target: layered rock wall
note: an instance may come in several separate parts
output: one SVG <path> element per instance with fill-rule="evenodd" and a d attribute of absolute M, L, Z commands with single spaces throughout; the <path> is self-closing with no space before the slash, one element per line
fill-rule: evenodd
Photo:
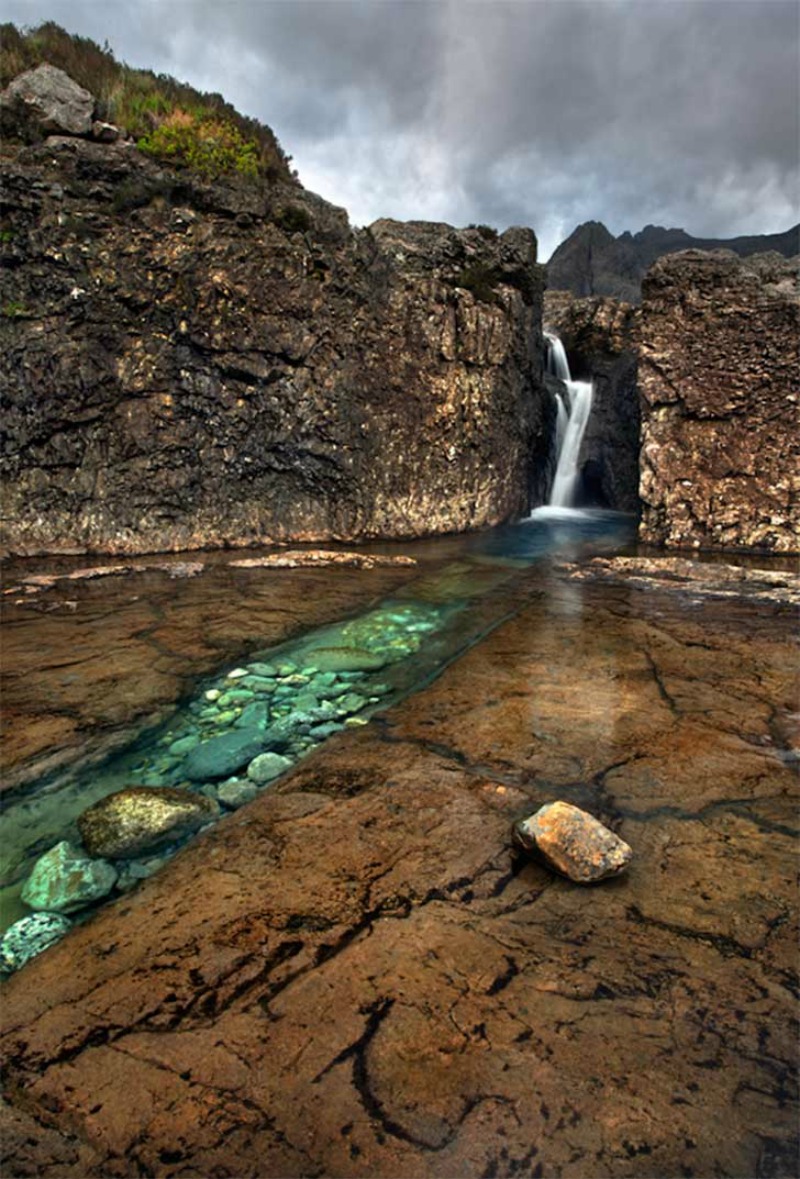
<path fill-rule="evenodd" d="M 730 253 L 689 251 L 657 260 L 645 278 L 641 314 L 639 376 L 643 412 L 640 491 L 643 509 L 640 534 L 644 540 L 672 546 L 713 547 L 749 547 L 789 553 L 800 549 L 800 435 L 798 431 L 800 306 L 797 288 L 797 262 L 772 253 L 743 260 Z"/>
<path fill-rule="evenodd" d="M 296 185 L 241 181 L 211 185 L 158 166 L 129 144 L 54 136 L 37 145 L 5 149 L 2 217 L 1 372 L 4 426 L 5 548 L 18 553 L 69 551 L 140 552 L 271 541 L 421 535 L 490 525 L 527 509 L 539 468 L 544 481 L 550 422 L 541 387 L 541 272 L 531 231 L 511 229 L 499 237 L 440 225 L 383 221 L 354 234 L 344 214 Z"/>

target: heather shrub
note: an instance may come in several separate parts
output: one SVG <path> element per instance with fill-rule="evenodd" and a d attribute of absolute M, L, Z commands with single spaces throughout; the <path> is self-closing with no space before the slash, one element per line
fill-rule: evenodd
<path fill-rule="evenodd" d="M 257 143 L 245 138 L 238 129 L 229 122 L 210 116 L 194 114 L 181 110 L 175 110 L 164 118 L 146 135 L 139 139 L 138 148 L 158 159 L 186 166 L 210 181 L 234 172 L 255 179 L 260 173 Z"/>

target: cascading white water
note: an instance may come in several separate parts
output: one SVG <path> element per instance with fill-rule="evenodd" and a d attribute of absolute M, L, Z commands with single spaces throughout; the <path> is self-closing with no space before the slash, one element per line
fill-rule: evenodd
<path fill-rule="evenodd" d="M 592 382 L 572 380 L 566 353 L 561 340 L 552 333 L 544 333 L 548 344 L 547 355 L 547 368 L 550 373 L 563 381 L 566 386 L 569 400 L 569 410 L 565 407 L 563 399 L 557 394 L 557 418 L 556 429 L 557 467 L 548 506 L 555 508 L 568 508 L 572 506 L 578 475 L 578 463 L 581 444 L 591 410 L 593 390 Z"/>

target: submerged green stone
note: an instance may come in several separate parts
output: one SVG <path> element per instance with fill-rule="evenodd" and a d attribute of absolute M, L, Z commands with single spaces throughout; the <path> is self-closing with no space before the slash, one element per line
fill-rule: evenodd
<path fill-rule="evenodd" d="M 38 859 L 31 874 L 22 889 L 22 900 L 31 908 L 37 911 L 58 912 L 70 912 L 84 907 L 93 901 L 105 896 L 113 889 L 117 879 L 117 872 L 112 865 L 101 859 L 90 859 L 83 851 L 63 840 Z"/>

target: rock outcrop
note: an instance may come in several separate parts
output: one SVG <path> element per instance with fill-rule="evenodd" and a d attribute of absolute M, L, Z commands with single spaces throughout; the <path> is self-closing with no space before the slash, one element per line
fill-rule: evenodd
<path fill-rule="evenodd" d="M 797 253 L 800 242 L 800 225 L 779 234 L 744 236 L 726 240 L 694 238 L 682 229 L 649 225 L 636 234 L 625 232 L 615 238 L 601 222 L 587 222 L 577 227 L 569 237 L 557 247 L 548 264 L 548 284 L 551 289 L 571 292 L 577 296 L 607 296 L 635 303 L 640 301 L 642 280 L 647 269 L 658 257 L 689 249 L 715 250 L 728 249 L 742 257 L 775 250 L 788 258 Z"/>
<path fill-rule="evenodd" d="M 797 264 L 772 253 L 743 261 L 731 253 L 689 251 L 659 260 L 645 278 L 641 316 L 639 374 L 643 411 L 640 491 L 643 509 L 640 534 L 644 540 L 675 546 L 712 547 L 747 547 L 789 552 L 800 549 L 800 444 L 797 427 L 800 396 L 797 350 L 800 327 L 800 299 L 796 289 Z"/>
<path fill-rule="evenodd" d="M 549 402 L 541 395 L 541 270 L 532 231 L 512 228 L 500 236 L 436 224 L 383 221 L 353 233 L 343 212 L 288 181 L 231 180 L 208 184 L 184 169 L 165 169 L 127 144 L 53 135 L 37 145 L 6 145 L 3 161 L 1 371 L 3 391 L 6 547 L 16 553 L 79 551 L 139 552 L 273 541 L 420 535 L 477 528 L 524 512 L 546 478 Z"/>
<path fill-rule="evenodd" d="M 633 514 L 638 513 L 640 414 L 637 380 L 637 308 L 614 299 L 594 297 L 578 298 L 568 292 L 547 290 L 544 302 L 544 323 L 561 338 L 567 353 L 573 378 L 577 380 L 591 380 L 594 385 L 592 411 L 583 437 L 579 459 L 582 486 L 578 495 L 582 503 L 611 508 Z"/>

